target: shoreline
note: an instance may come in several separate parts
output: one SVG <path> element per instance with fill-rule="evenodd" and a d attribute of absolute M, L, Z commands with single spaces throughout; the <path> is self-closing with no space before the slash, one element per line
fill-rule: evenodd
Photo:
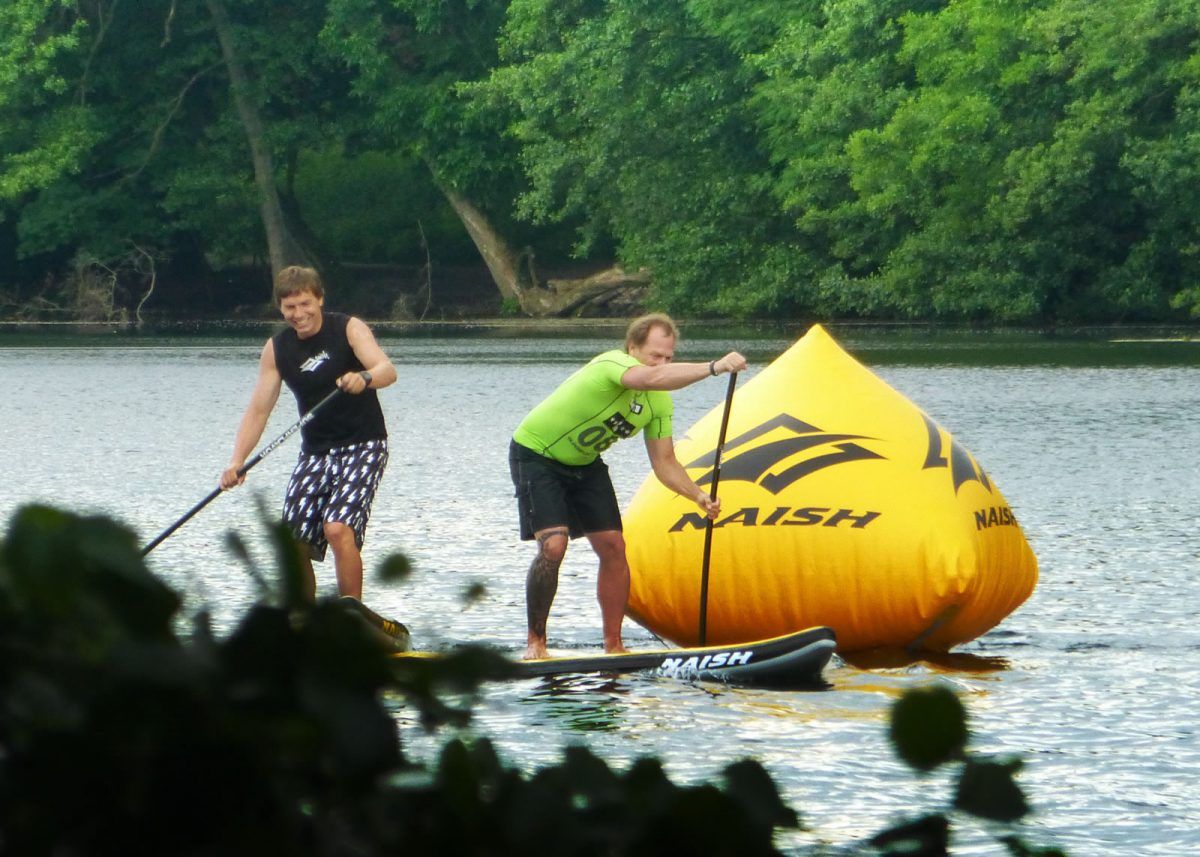
<path fill-rule="evenodd" d="M 991 335 L 1035 335 L 1047 337 L 1107 338 L 1114 343 L 1156 342 L 1200 343 L 1200 322 L 1144 322 L 1093 324 L 1000 324 L 982 325 L 950 321 L 766 319 L 731 320 L 708 318 L 678 318 L 684 338 L 716 338 L 756 333 L 762 335 L 793 335 L 818 323 L 833 331 L 885 333 L 916 333 Z M 398 320 L 363 317 L 373 329 L 389 334 L 401 333 L 563 335 L 623 333 L 629 319 L 623 318 L 510 318 L 492 317 L 421 320 Z M 280 326 L 275 319 L 208 318 L 204 319 L 157 319 L 144 323 L 141 328 L 129 322 L 0 319 L 0 334 L 48 332 L 84 335 L 195 335 L 264 332 Z"/>

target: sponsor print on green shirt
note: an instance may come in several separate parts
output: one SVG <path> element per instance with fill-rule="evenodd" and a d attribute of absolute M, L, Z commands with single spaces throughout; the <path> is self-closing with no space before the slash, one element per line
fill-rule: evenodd
<path fill-rule="evenodd" d="M 531 411 L 514 432 L 516 442 L 540 454 L 568 465 L 583 465 L 594 461 L 598 455 L 618 440 L 631 437 L 644 428 L 648 439 L 657 439 L 672 436 L 673 403 L 667 392 L 634 390 L 621 386 L 621 377 L 630 368 L 641 365 L 637 359 L 621 350 L 613 350 L 599 355 L 567 379 L 552 393 Z"/>

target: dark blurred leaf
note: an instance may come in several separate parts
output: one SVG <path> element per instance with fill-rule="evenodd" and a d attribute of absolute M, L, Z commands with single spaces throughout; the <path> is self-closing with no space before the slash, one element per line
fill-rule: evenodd
<path fill-rule="evenodd" d="M 885 857 L 938 857 L 948 854 L 950 835 L 949 823 L 943 815 L 936 814 L 922 817 L 918 819 L 896 825 L 878 834 L 869 840 L 869 844 L 878 850 Z"/>
<path fill-rule="evenodd" d="M 684 788 L 673 788 L 668 798 L 647 817 L 638 838 L 631 843 L 630 853 L 649 855 L 728 855 L 732 857 L 747 855 L 774 855 L 778 853 L 772 845 L 773 833 L 771 827 L 764 827 L 744 812 L 742 805 L 710 784 Z"/>
<path fill-rule="evenodd" d="M 622 790 L 620 780 L 604 761 L 585 748 L 578 745 L 567 747 L 562 768 L 568 782 L 578 808 L 592 809 L 621 800 Z"/>
<path fill-rule="evenodd" d="M 296 538 L 289 526 L 270 512 L 264 500 L 260 496 L 256 498 L 260 519 L 266 528 L 276 554 L 280 593 L 284 606 L 290 609 L 296 609 L 304 605 L 310 598 L 306 593 L 305 578 L 311 575 L 310 564 L 305 564 L 303 552 L 308 550 Z"/>
<path fill-rule="evenodd" d="M 674 788 L 666 775 L 661 763 L 658 759 L 642 757 L 635 762 L 623 778 L 631 801 L 635 805 L 651 806 L 663 800 Z"/>
<path fill-rule="evenodd" d="M 967 762 L 959 781 L 954 802 L 955 807 L 976 816 L 996 821 L 1009 822 L 1019 820 L 1030 811 L 1022 791 L 1013 778 L 1022 766 L 1019 760 L 994 761 L 972 759 Z"/>
<path fill-rule="evenodd" d="M 488 591 L 486 585 L 481 582 L 477 581 L 468 585 L 463 591 L 461 598 L 464 609 L 471 607 L 486 597 Z"/>
<path fill-rule="evenodd" d="M 760 763 L 754 760 L 742 760 L 726 767 L 724 774 L 727 785 L 726 792 L 742 805 L 747 814 L 758 819 L 759 823 L 767 827 L 802 828 L 799 815 L 784 803 L 773 780 Z"/>
<path fill-rule="evenodd" d="M 921 771 L 928 771 L 946 762 L 961 758 L 968 739 L 965 710 L 956 695 L 950 690 L 941 686 L 908 690 L 893 706 L 890 730 L 890 736 L 896 752 L 910 766 Z"/>
<path fill-rule="evenodd" d="M 411 561 L 405 554 L 397 552 L 389 555 L 382 560 L 377 569 L 376 576 L 379 581 L 387 583 L 401 583 L 411 575 L 413 568 Z"/>
<path fill-rule="evenodd" d="M 258 599 L 265 599 L 271 597 L 272 589 L 267 579 L 258 569 L 255 564 L 243 537 L 238 532 L 231 530 L 225 534 L 226 547 L 240 563 L 254 584 Z"/>
<path fill-rule="evenodd" d="M 1036 846 L 1028 844 L 1018 836 L 1005 836 L 998 839 L 1014 857 L 1067 857 L 1067 853 L 1063 850 L 1055 847 Z"/>
<path fill-rule="evenodd" d="M 128 636 L 165 641 L 172 636 L 170 621 L 181 603 L 179 597 L 145 568 L 133 531 L 107 518 L 78 516 L 42 506 L 25 506 L 14 515 L 6 538 L 0 549 L 0 596 L 6 600 L 44 641 L 81 651 L 99 652 L 114 641 Z"/>
<path fill-rule="evenodd" d="M 445 723 L 464 725 L 470 718 L 470 710 L 449 706 L 439 695 L 444 691 L 472 693 L 483 681 L 510 677 L 515 674 L 516 666 L 501 654 L 481 646 L 464 646 L 451 652 L 431 657 L 404 655 L 391 658 L 389 664 L 393 677 L 392 684 L 404 692 L 409 702 L 419 709 L 423 725 L 430 729 Z"/>

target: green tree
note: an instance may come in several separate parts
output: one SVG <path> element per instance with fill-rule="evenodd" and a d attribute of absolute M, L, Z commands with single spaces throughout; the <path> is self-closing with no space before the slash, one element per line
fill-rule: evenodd
<path fill-rule="evenodd" d="M 44 255 L 47 265 L 72 255 L 88 257 L 109 268 L 128 258 L 166 259 L 188 243 L 199 244 L 219 265 L 259 255 L 265 247 L 273 265 L 324 258 L 324 251 L 299 209 L 294 183 L 301 151 L 342 139 L 348 126 L 345 67 L 321 51 L 317 37 L 324 23 L 324 2 L 295 3 L 276 10 L 238 0 L 211 0 L 206 4 L 105 2 L 57 3 L 22 0 L 6 7 L 0 22 L 0 47 L 13 70 L 0 83 L 0 145 L 7 166 L 0 182 L 0 210 L 15 221 L 21 255 Z"/>
<path fill-rule="evenodd" d="M 874 280 L 892 249 L 913 226 L 908 219 L 875 209 L 858 189 L 848 148 L 855 135 L 880 127 L 911 95 L 915 82 L 912 68 L 897 55 L 904 36 L 897 19 L 914 9 L 939 8 L 943 3 L 917 0 L 851 1 L 821 6 L 795 4 L 780 18 L 778 28 L 748 57 L 761 76 L 751 95 L 754 118 L 776 172 L 770 192 L 777 206 L 794 222 L 797 234 L 788 254 L 789 279 L 780 286 L 791 305 L 824 314 L 886 314 L 897 310 L 898 301 Z"/>
<path fill-rule="evenodd" d="M 498 61 L 496 40 L 509 6 L 504 0 L 459 0 L 449 3 L 432 3 L 427 0 L 334 0 L 330 4 L 326 40 L 355 71 L 353 90 L 369 119 L 363 134 L 365 145 L 396 152 L 423 165 L 487 265 L 502 297 L 531 315 L 565 314 L 622 286 L 621 279 L 557 283 L 555 289 L 545 288 L 535 267 L 535 245 L 559 244 L 553 229 L 535 228 L 514 218 L 514 199 L 524 186 L 516 147 L 507 133 L 514 112 L 500 101 L 466 97 L 472 85 L 488 77 Z"/>
<path fill-rule="evenodd" d="M 764 131 L 783 170 L 776 193 L 805 235 L 804 265 L 824 306 L 845 311 L 890 311 L 919 316 L 1007 319 L 1063 319 L 1163 317 L 1173 296 L 1176 305 L 1190 305 L 1188 286 L 1195 284 L 1192 204 L 1175 193 L 1191 176 L 1188 154 L 1193 150 L 1197 31 L 1191 3 L 1149 0 L 1117 8 L 1070 0 L 998 3 L 876 5 L 873 26 L 865 8 L 839 3 L 826 20 L 785 33 L 761 58 L 768 79 L 757 91 Z"/>
<path fill-rule="evenodd" d="M 532 188 L 520 198 L 520 213 L 539 222 L 579 221 L 579 252 L 610 243 L 625 266 L 652 270 L 655 300 L 681 312 L 702 313 L 774 308 L 780 277 L 778 244 L 786 238 L 786 223 L 776 216 L 769 198 L 771 175 L 745 103 L 751 76 L 724 30 L 730 22 L 708 3 L 628 1 L 602 4 L 514 0 L 502 41 L 505 63 L 482 91 L 520 111 L 514 129 Z"/>

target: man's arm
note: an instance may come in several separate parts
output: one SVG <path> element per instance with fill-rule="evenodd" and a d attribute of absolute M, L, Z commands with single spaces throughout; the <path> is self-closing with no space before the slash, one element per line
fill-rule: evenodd
<path fill-rule="evenodd" d="M 258 443 L 270 415 L 279 397 L 282 381 L 275 362 L 272 341 L 268 340 L 261 353 L 258 378 L 249 403 L 240 423 L 236 434 L 233 453 L 229 463 L 221 475 L 220 484 L 224 490 L 243 483 L 245 476 L 240 477 L 236 474 Z"/>
<path fill-rule="evenodd" d="M 394 383 L 397 379 L 397 372 L 390 360 L 380 347 L 366 323 L 353 316 L 347 324 L 347 339 L 356 357 L 371 377 L 369 384 L 359 372 L 349 372 L 340 377 L 337 382 L 339 389 L 352 394 L 359 394 L 369 387 L 375 389 L 382 389 Z"/>
<path fill-rule="evenodd" d="M 666 363 L 655 366 L 639 365 L 626 369 L 621 378 L 621 384 L 628 389 L 666 391 L 677 390 L 717 374 L 743 371 L 747 366 L 747 362 L 743 356 L 736 352 L 731 352 L 721 358 L 710 363 Z"/>
<path fill-rule="evenodd" d="M 645 444 L 653 471 L 660 482 L 674 492 L 695 502 L 706 516 L 715 519 L 720 510 L 720 500 L 711 498 L 709 494 L 693 481 L 675 455 L 673 439 L 669 437 L 654 439 L 646 437 Z"/>

